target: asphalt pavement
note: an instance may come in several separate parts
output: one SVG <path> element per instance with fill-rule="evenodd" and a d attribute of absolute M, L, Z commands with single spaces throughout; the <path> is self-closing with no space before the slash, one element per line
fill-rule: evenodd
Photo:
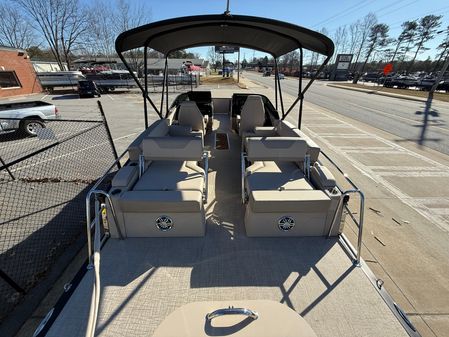
<path fill-rule="evenodd" d="M 426 103 L 394 98 L 337 88 L 327 87 L 327 81 L 315 81 L 305 95 L 305 101 L 333 111 L 398 136 L 397 142 L 412 141 L 420 145 L 428 147 L 449 155 L 449 103 L 436 100 L 428 104 Z M 291 95 L 296 95 L 298 91 L 298 78 L 286 78 L 280 82 L 282 91 Z M 249 79 L 254 80 L 266 86 L 274 88 L 274 76 L 268 77 L 262 77 L 261 73 L 251 72 L 245 72 L 244 76 Z M 304 80 L 304 86 L 308 81 Z"/>

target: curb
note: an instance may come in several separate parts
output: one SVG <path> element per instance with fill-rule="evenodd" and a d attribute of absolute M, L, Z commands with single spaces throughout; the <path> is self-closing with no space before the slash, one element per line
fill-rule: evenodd
<path fill-rule="evenodd" d="M 239 88 L 244 89 L 248 89 L 248 86 L 246 84 L 240 83 L 236 83 Z"/>
<path fill-rule="evenodd" d="M 373 94 L 390 97 L 395 98 L 403 99 L 413 101 L 421 102 L 425 102 L 428 100 L 424 98 L 423 98 L 404 95 L 385 92 L 374 90 L 358 88 L 351 87 L 333 84 L 326 84 L 326 86 L 338 88 L 342 89 L 355 91 L 362 92 L 369 94 Z"/>

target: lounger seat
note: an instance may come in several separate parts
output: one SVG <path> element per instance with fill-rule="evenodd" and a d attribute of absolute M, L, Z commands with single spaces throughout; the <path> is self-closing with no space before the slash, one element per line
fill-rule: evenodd
<path fill-rule="evenodd" d="M 340 213 L 335 217 L 341 194 L 331 186 L 336 183 L 329 171 L 316 163 L 313 167 L 313 180 L 319 179 L 320 184 L 313 183 L 305 172 L 309 172 L 307 156 L 309 148 L 305 140 L 294 136 L 287 137 L 270 136 L 266 137 L 251 137 L 246 140 L 247 158 L 252 164 L 243 173 L 243 186 L 245 190 L 241 198 L 249 200 L 245 211 L 245 228 L 248 236 L 320 236 L 327 235 L 331 227 L 333 228 L 332 234 L 339 232 L 341 226 L 332 227 Z"/>
<path fill-rule="evenodd" d="M 148 137 L 143 138 L 140 145 L 142 152 L 137 163 L 132 162 L 122 168 L 113 180 L 110 195 L 117 214 L 117 222 L 123 237 L 189 237 L 204 236 L 206 227 L 205 220 L 204 202 L 207 195 L 207 177 L 204 170 L 198 166 L 198 161 L 208 159 L 204 155 L 202 137 L 180 136 L 170 136 Z M 116 226 L 111 226 L 111 237 L 117 237 L 119 233 L 115 230 Z M 179 127 L 177 132 L 183 133 Z"/>
<path fill-rule="evenodd" d="M 274 190 L 313 190 L 313 188 L 305 178 L 304 174 L 300 168 L 295 163 L 289 162 L 259 161 L 247 168 L 246 172 L 246 187 L 247 191 Z"/>
<path fill-rule="evenodd" d="M 133 188 L 134 191 L 196 191 L 202 192 L 204 189 L 204 170 L 197 165 L 196 162 L 188 161 L 156 161 L 151 163 L 145 172 Z"/>

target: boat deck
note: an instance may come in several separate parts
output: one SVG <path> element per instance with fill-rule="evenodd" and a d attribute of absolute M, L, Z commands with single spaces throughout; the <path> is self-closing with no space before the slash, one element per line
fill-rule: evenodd
<path fill-rule="evenodd" d="M 101 298 L 97 328 L 97 336 L 151 336 L 159 324 L 175 309 L 190 302 L 203 301 L 251 300 L 260 299 L 272 300 L 285 304 L 303 316 L 319 337 L 359 336 L 409 336 L 377 292 L 361 268 L 354 267 L 351 260 L 337 238 L 328 239 L 319 237 L 297 238 L 248 238 L 245 234 L 243 219 L 244 209 L 240 201 L 240 139 L 230 128 L 228 115 L 215 115 L 213 132 L 208 135 L 206 141 L 211 151 L 209 179 L 209 200 L 207 206 L 207 232 L 205 238 L 130 238 L 123 240 L 109 239 L 101 252 Z M 93 284 L 93 275 L 90 271 L 79 285 L 46 336 L 85 336 Z M 215 133 L 228 133 L 229 147 L 223 145 L 223 136 L 218 137 L 219 147 L 215 149 Z"/>

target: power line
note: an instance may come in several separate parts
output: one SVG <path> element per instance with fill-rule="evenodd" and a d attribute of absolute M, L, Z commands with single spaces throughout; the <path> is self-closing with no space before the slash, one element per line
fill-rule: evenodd
<path fill-rule="evenodd" d="M 372 2 L 376 0 L 363 0 L 357 4 L 354 5 L 349 7 L 342 11 L 337 13 L 330 17 L 324 20 L 323 20 L 312 26 L 312 28 L 334 20 L 335 19 L 340 16 L 343 17 L 353 12 L 362 9 L 356 7 L 363 7 L 366 2 L 372 3 Z M 351 10 L 352 8 L 352 12 Z"/>

